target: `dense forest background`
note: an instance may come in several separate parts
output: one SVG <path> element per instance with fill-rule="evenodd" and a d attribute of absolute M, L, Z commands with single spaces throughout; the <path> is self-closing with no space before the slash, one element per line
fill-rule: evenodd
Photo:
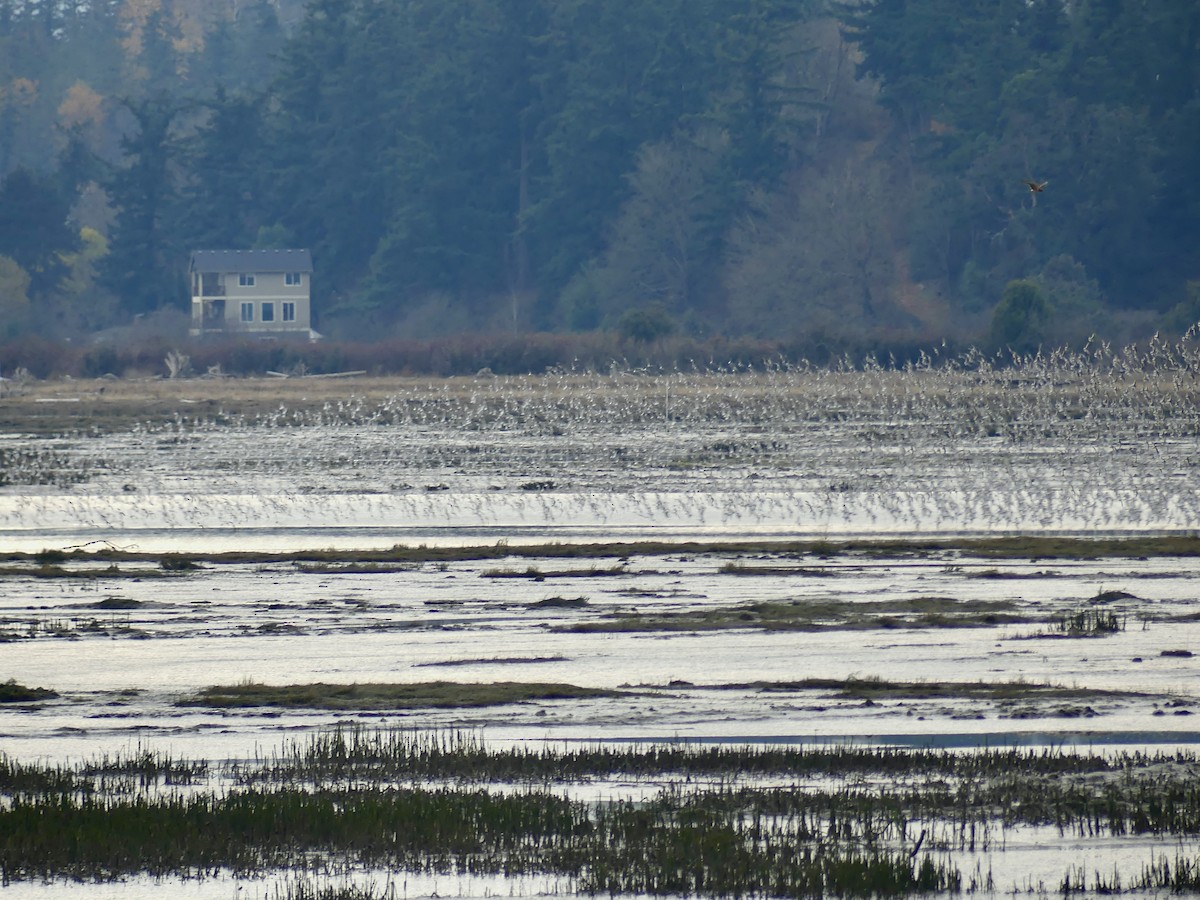
<path fill-rule="evenodd" d="M 0 336 L 79 340 L 138 318 L 181 322 L 189 305 L 184 273 L 192 249 L 294 246 L 313 250 L 316 326 L 342 340 L 602 330 L 644 342 L 674 335 L 881 347 L 942 339 L 1025 351 L 1044 345 L 1182 332 L 1200 318 L 1200 3 L 1157 0 L 309 0 L 0 0 Z M 1022 181 L 1048 182 L 1036 195 Z"/>

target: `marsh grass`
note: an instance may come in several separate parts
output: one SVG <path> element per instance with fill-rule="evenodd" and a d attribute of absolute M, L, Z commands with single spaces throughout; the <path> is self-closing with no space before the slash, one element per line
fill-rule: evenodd
<path fill-rule="evenodd" d="M 394 900 L 401 895 L 390 879 L 381 886 L 349 884 L 338 884 L 322 883 L 312 878 L 295 875 L 282 885 L 276 886 L 270 900 Z"/>
<path fill-rule="evenodd" d="M 206 790 L 210 769 L 139 748 L 127 756 L 74 767 L 19 764 L 0 758 L 0 879 L 113 879 L 127 874 L 196 877 L 221 869 L 239 874 L 386 867 L 393 872 L 551 875 L 580 893 L 721 896 L 885 896 L 956 893 L 969 886 L 953 861 L 956 851 L 1004 852 L 1006 829 L 1023 824 L 1055 827 L 1074 841 L 1123 835 L 1200 835 L 1200 786 L 1192 776 L 1195 755 L 1130 753 L 1107 756 L 1051 750 L 981 750 L 975 753 L 887 748 L 660 744 L 489 747 L 476 735 L 343 727 L 290 744 L 272 756 L 225 764 L 223 775 L 233 786 Z M 1196 888 L 1198 864 L 1181 851 L 1173 862 L 1161 856 L 1141 872 L 1106 874 L 1104 883 L 1184 890 Z M 610 777 L 645 779 L 660 785 L 641 800 L 577 800 L 562 791 L 568 782 Z M 372 894 L 305 893 L 316 884 L 306 880 L 293 896 L 362 897 Z M 184 781 L 190 790 L 162 790 L 170 777 Z M 1081 873 L 1072 867 L 1062 877 L 1074 889 Z"/>
<path fill-rule="evenodd" d="M 869 896 L 955 889 L 958 874 L 951 864 L 888 847 L 851 812 L 826 822 L 827 797 L 794 812 L 775 803 L 767 816 L 753 807 L 762 800 L 723 791 L 684 796 L 666 791 L 649 804 L 584 803 L 534 789 L 513 794 L 472 788 L 362 787 L 354 789 L 235 789 L 223 794 L 95 798 L 16 798 L 0 815 L 0 874 L 6 881 L 63 875 L 103 880 L 131 872 L 195 875 L 220 867 L 242 873 L 304 866 L 317 857 L 366 866 L 388 866 L 417 872 L 534 874 L 541 872 L 572 878 L 582 893 L 739 895 L 754 894 Z"/>
<path fill-rule="evenodd" d="M 34 797 L 67 796 L 87 797 L 106 796 L 125 796 L 160 787 L 175 787 L 196 785 L 205 783 L 210 773 L 210 764 L 204 760 L 195 761 L 177 757 L 141 745 L 127 752 L 102 756 L 73 766 L 21 763 L 0 753 L 0 797 Z"/>
<path fill-rule="evenodd" d="M 1119 633 L 1126 629 L 1127 617 L 1115 611 L 1088 610 L 1084 609 L 1064 616 L 1057 622 L 1058 631 L 1068 636 L 1101 636 Z"/>
<path fill-rule="evenodd" d="M 77 767 L 78 775 L 94 781 L 93 791 L 101 792 L 114 790 L 114 783 L 119 785 L 123 779 L 129 784 L 144 788 L 160 785 L 169 786 L 188 786 L 203 783 L 209 775 L 210 765 L 206 760 L 190 760 L 157 750 L 145 745 L 140 745 L 126 753 L 104 754 Z"/>
<path fill-rule="evenodd" d="M 1190 857 L 1178 852 L 1172 862 L 1166 855 L 1159 856 L 1143 868 L 1141 875 L 1129 886 L 1135 890 L 1167 890 L 1177 894 L 1192 894 L 1200 892 L 1200 857 Z"/>
<path fill-rule="evenodd" d="M 178 705 L 223 708 L 271 707 L 369 711 L 437 708 L 441 709 L 468 708 L 551 700 L 573 700 L 628 696 L 631 692 L 586 688 L 568 684 L 549 683 L 499 682 L 479 684 L 436 681 L 408 684 L 328 684 L 322 683 L 276 686 L 254 683 L 209 687 L 178 701 Z"/>
<path fill-rule="evenodd" d="M 417 564 L 411 563 L 395 563 L 386 562 L 335 562 L 295 563 L 295 569 L 300 572 L 324 574 L 393 574 L 413 571 Z"/>
<path fill-rule="evenodd" d="M 659 613 L 613 614 L 597 620 L 562 626 L 556 630 L 573 633 L 710 631 L 749 628 L 770 631 L 798 631 L 989 627 L 1002 624 L 1032 621 L 1029 616 L 1016 611 L 1016 604 L 1008 600 L 961 600 L 941 597 L 920 597 L 878 601 L 803 600 L 762 601 L 717 608 L 707 608 Z"/>
<path fill-rule="evenodd" d="M 1025 635 L 1017 635 L 1017 639 L 1060 638 L 1097 638 L 1117 634 L 1126 630 L 1128 616 L 1124 613 L 1113 610 L 1084 609 L 1057 616 L 1052 620 L 1050 628 Z"/>
<path fill-rule="evenodd" d="M 1013 559 L 1048 560 L 1058 559 L 1071 560 L 1113 558 L 1200 557 L 1200 535 L 1187 535 L 1145 536 L 1129 538 L 1073 538 L 1033 535 L 954 542 L 954 546 L 964 553 L 984 557 Z"/>
<path fill-rule="evenodd" d="M 523 570 L 503 569 L 489 569 L 482 572 L 480 577 L 495 579 L 520 579 L 527 578 L 539 582 L 548 579 L 603 577 L 620 576 L 634 574 L 623 564 L 619 563 L 609 567 L 591 567 L 580 569 L 543 570 L 535 566 L 530 566 Z M 652 574 L 654 573 L 639 572 L 635 574 Z"/>
<path fill-rule="evenodd" d="M 71 568 L 61 565 L 42 563 L 34 567 L 28 567 L 16 565 L 0 566 L 0 577 L 15 577 L 45 579 L 85 580 L 130 579 L 150 579 L 158 577 L 169 577 L 177 575 L 179 571 L 163 566 L 156 568 L 121 568 L 114 563 L 105 568 Z"/>
<path fill-rule="evenodd" d="M 25 622 L 0 622 L 0 643 L 4 643 L 42 638 L 67 639 L 98 635 L 130 637 L 144 633 L 133 627 L 128 618 L 114 614 L 104 619 L 96 617 L 80 617 L 35 619 Z"/>
<path fill-rule="evenodd" d="M 1183 535 L 1109 539 L 1089 539 L 1031 535 L 988 539 L 809 541 L 675 541 L 605 542 L 570 544 L 552 543 L 518 545 L 505 542 L 478 546 L 396 546 L 380 550 L 308 550 L 289 552 L 235 551 L 186 554 L 190 562 L 219 564 L 292 563 L 314 566 L 350 563 L 392 563 L 469 562 L 508 559 L 628 559 L 636 557 L 747 555 L 771 555 L 790 560 L 806 557 L 823 559 L 857 555 L 875 559 L 945 556 L 960 564 L 964 558 L 1049 560 L 1134 559 L 1167 557 L 1188 558 L 1200 556 L 1200 536 Z M 34 553 L 12 551 L 0 553 L 0 560 L 43 563 L 53 571 L 54 565 L 72 561 L 150 562 L 156 565 L 179 554 L 126 550 L 105 546 L 93 549 L 45 550 Z M 30 575 L 30 567 L 10 566 L 0 568 L 0 574 Z M 145 577 L 154 570 L 137 570 L 137 577 Z M 516 570 L 516 577 L 526 577 L 526 573 Z"/>
<path fill-rule="evenodd" d="M 830 569 L 807 566 L 761 565 L 751 565 L 730 561 L 722 565 L 719 570 L 720 574 L 750 576 L 788 576 L 829 577 L 838 573 Z"/>
<path fill-rule="evenodd" d="M 575 743 L 564 745 L 490 747 L 478 733 L 462 731 L 387 730 L 352 725 L 325 730 L 314 736 L 287 744 L 283 750 L 238 768 L 239 783 L 306 781 L 316 783 L 350 777 L 397 779 L 521 783 L 568 782 L 600 777 L 658 779 L 667 776 L 739 779 L 783 775 L 797 778 L 884 775 L 901 779 L 912 776 L 977 778 L 1010 772 L 1028 778 L 1069 775 L 1088 776 L 1171 762 L 1173 757 L 1138 755 L 1116 759 L 1056 750 L 991 750 L 965 755 L 940 751 L 861 746 L 812 747 L 801 745 L 738 746 L 666 742 L 623 744 Z"/>
<path fill-rule="evenodd" d="M 755 689 L 770 692 L 818 691 L 849 700 L 922 700 L 941 699 L 1005 701 L 1020 700 L 1081 700 L 1146 698 L 1154 695 L 1137 692 L 1072 687 L 1020 680 L 997 682 L 938 682 L 920 681 L 898 682 L 876 677 L 853 677 L 844 679 L 809 678 L 791 682 L 751 682 L 742 684 L 712 685 L 711 689 Z"/>

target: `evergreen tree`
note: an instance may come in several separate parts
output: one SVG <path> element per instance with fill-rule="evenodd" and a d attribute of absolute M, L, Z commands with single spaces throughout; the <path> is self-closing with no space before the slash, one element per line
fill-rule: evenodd
<path fill-rule="evenodd" d="M 279 73 L 272 86 L 270 101 L 275 106 L 265 139 L 267 206 L 271 213 L 263 217 L 288 227 L 301 245 L 312 248 L 323 278 L 338 286 L 353 284 L 369 254 L 379 226 L 369 223 L 370 212 L 356 205 L 365 198 L 378 196 L 384 176 L 377 159 L 366 161 L 368 134 L 376 126 L 372 121 L 378 89 L 363 91 L 357 96 L 347 88 L 347 70 L 360 23 L 357 15 L 363 4 L 357 0 L 315 0 L 308 6 L 304 20 L 281 54 Z M 356 113 L 365 114 L 356 123 Z"/>
<path fill-rule="evenodd" d="M 164 94 L 157 94 L 145 100 L 127 100 L 125 105 L 134 118 L 135 130 L 122 141 L 127 163 L 110 174 L 105 187 L 117 211 L 107 254 L 102 263 L 102 283 L 115 294 L 126 312 L 136 314 L 174 305 L 183 305 L 186 297 L 183 276 L 182 248 L 175 242 L 172 226 L 177 210 L 175 147 L 172 125 L 181 108 L 177 101 Z"/>
<path fill-rule="evenodd" d="M 204 37 L 203 49 L 190 67 L 189 82 L 207 96 L 220 89 L 230 93 L 261 93 L 276 75 L 286 38 L 275 5 L 267 0 L 252 0 L 240 7 L 237 17 L 221 17 Z"/>
<path fill-rule="evenodd" d="M 800 118 L 790 113 L 791 108 L 812 103 L 804 87 L 789 79 L 789 70 L 796 68 L 796 48 L 789 34 L 812 15 L 810 0 L 752 0 L 716 17 L 715 62 L 708 116 L 729 135 L 729 154 L 726 165 L 732 178 L 743 187 L 762 186 L 776 181 L 788 163 L 799 162 L 789 158 L 796 144 L 795 129 Z"/>
<path fill-rule="evenodd" d="M 286 36 L 279 18 L 276 4 L 267 0 L 251 0 L 241 8 L 236 25 L 236 38 L 237 58 L 234 76 L 229 82 L 230 87 L 251 90 L 257 90 L 269 83 L 276 73 L 279 55 L 283 48 Z"/>
<path fill-rule="evenodd" d="M 546 155 L 546 172 L 536 185 L 529 223 L 540 257 L 544 291 L 555 293 L 602 247 L 605 228 L 630 192 L 625 176 L 633 169 L 639 146 L 669 138 L 676 127 L 705 112 L 711 90 L 716 36 L 710 3 L 682 0 L 565 0 L 553 5 L 547 36 L 547 67 L 541 81 L 546 100 L 546 115 L 539 138 Z"/>
<path fill-rule="evenodd" d="M 532 120 L 538 116 L 538 97 L 531 82 L 532 28 L 537 28 L 534 5 L 506 0 L 483 2 L 433 0 L 425 4 L 412 4 L 403 31 L 411 40 L 415 64 L 393 88 L 403 97 L 403 110 L 395 125 L 399 140 L 388 154 L 393 181 L 388 229 L 373 258 L 369 294 L 376 298 L 440 290 L 468 298 L 494 294 L 529 278 L 527 252 L 520 234 L 523 202 L 532 166 Z"/>
<path fill-rule="evenodd" d="M 189 248 L 248 248 L 262 223 L 260 217 L 264 213 L 263 190 L 260 184 L 264 100 L 244 95 L 229 96 L 220 85 L 208 105 L 208 120 L 186 143 L 187 182 L 182 192 L 177 224 L 182 239 Z"/>
<path fill-rule="evenodd" d="M 67 272 L 61 256 L 79 247 L 79 233 L 68 224 L 72 196 L 60 189 L 52 178 L 38 176 L 25 169 L 16 169 L 0 182 L 0 255 L 14 261 L 30 277 L 29 290 L 32 297 L 42 295 L 56 287 Z"/>

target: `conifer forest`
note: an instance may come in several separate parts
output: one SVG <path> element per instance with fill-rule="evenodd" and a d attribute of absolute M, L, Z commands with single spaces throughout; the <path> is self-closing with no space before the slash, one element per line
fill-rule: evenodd
<path fill-rule="evenodd" d="M 1022 353 L 1099 338 L 1120 343 L 1185 334 L 1200 313 L 1200 5 L 1170 0 L 487 0 L 0 0 L 0 341 L 75 340 L 148 316 L 186 315 L 188 254 L 195 249 L 301 247 L 312 250 L 314 326 L 343 341 L 444 338 L 449 335 L 612 332 L 648 342 L 668 335 L 881 348 L 942 342 Z"/>

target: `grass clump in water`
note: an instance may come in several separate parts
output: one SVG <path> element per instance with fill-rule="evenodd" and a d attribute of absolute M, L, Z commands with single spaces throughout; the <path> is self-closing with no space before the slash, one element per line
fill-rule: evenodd
<path fill-rule="evenodd" d="M 380 887 L 368 885 L 319 883 L 310 878 L 297 877 L 289 880 L 283 888 L 277 888 L 271 900 L 396 900 L 400 896 L 394 884 L 388 883 Z"/>
<path fill-rule="evenodd" d="M 189 557 L 181 554 L 164 554 L 159 561 L 160 568 L 166 571 L 177 572 L 198 570 L 203 567 Z"/>
<path fill-rule="evenodd" d="M 1022 636 L 1026 638 L 1089 638 L 1109 636 L 1125 631 L 1127 624 L 1127 616 L 1117 611 L 1107 610 L 1084 609 L 1063 615 L 1053 620 L 1049 629 Z"/>
<path fill-rule="evenodd" d="M 1057 624 L 1057 631 L 1068 636 L 1099 636 L 1117 633 L 1126 630 L 1126 617 L 1114 611 L 1082 610 L 1063 617 Z"/>
<path fill-rule="evenodd" d="M 57 698 L 59 694 L 51 689 L 36 687 L 30 687 L 20 684 L 13 679 L 0 683 L 0 703 L 26 703 Z"/>

